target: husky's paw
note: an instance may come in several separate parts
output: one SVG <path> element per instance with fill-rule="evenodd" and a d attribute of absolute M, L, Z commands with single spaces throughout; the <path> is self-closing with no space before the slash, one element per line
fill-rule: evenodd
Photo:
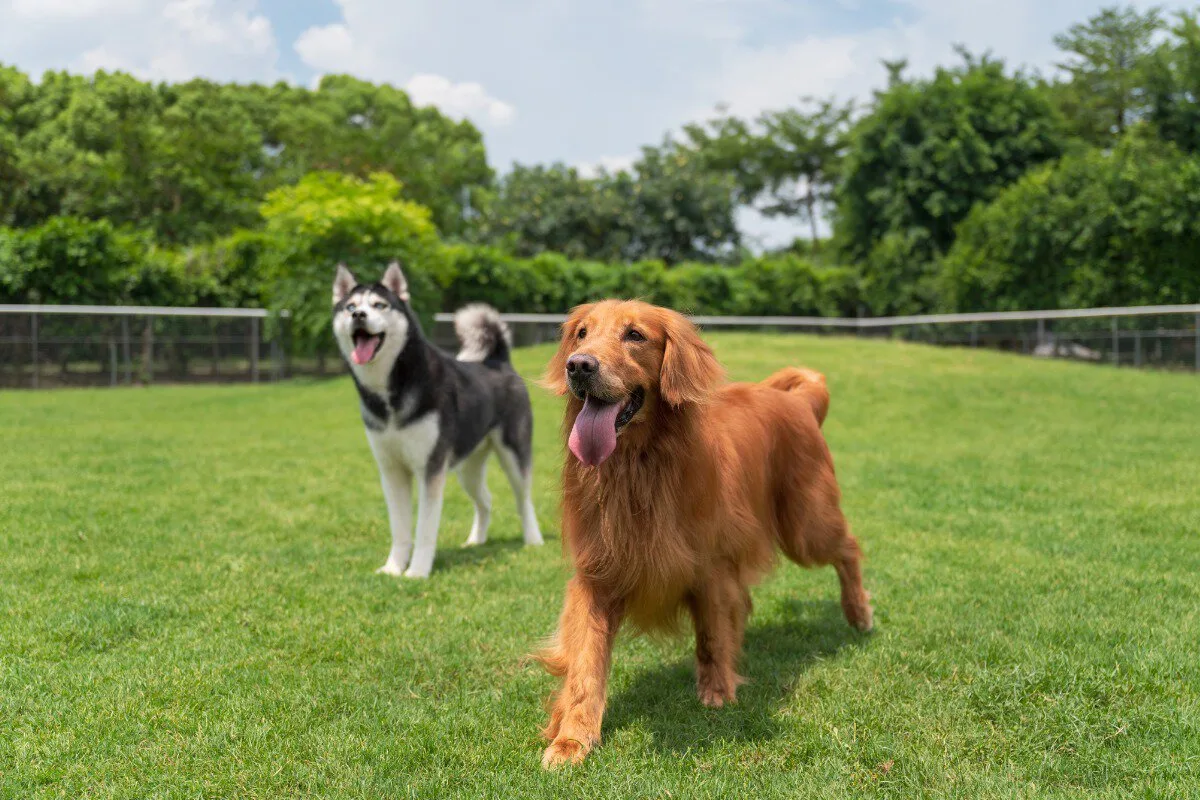
<path fill-rule="evenodd" d="M 410 579 L 426 579 L 429 577 L 431 570 L 423 570 L 410 568 L 403 572 L 403 577 Z"/>
<path fill-rule="evenodd" d="M 389 562 L 375 570 L 376 574 L 398 577 L 402 575 L 404 571 L 401 565 Z"/>
<path fill-rule="evenodd" d="M 481 546 L 486 543 L 486 537 L 478 537 L 471 535 L 462 545 L 463 548 L 469 548 Z"/>

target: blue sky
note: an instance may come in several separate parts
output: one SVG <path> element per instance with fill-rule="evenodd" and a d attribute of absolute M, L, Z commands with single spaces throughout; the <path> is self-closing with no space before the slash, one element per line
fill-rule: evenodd
<path fill-rule="evenodd" d="M 1104 0 L 606 0 L 143 0 L 0 0 L 0 60 L 36 74 L 46 69 L 122 69 L 152 80 L 177 80 L 199 75 L 220 80 L 312 82 L 325 72 L 345 72 L 407 88 L 418 102 L 437 105 L 450 115 L 471 118 L 484 132 L 493 166 L 503 171 L 513 162 L 561 161 L 581 166 L 628 164 L 642 144 L 657 142 L 684 123 L 705 117 L 720 103 L 743 115 L 783 106 L 805 95 L 867 98 L 885 79 L 879 59 L 907 57 L 918 75 L 953 60 L 956 42 L 1036 69 L 1052 70 L 1055 54 L 1051 36 L 1102 8 Z M 775 237 L 764 224 L 752 223 L 754 230 Z M 1194 3 L 1165 3 L 1167 10 Z"/>

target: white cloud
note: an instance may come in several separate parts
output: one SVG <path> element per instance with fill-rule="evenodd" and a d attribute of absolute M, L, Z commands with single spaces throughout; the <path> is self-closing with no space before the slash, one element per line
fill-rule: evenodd
<path fill-rule="evenodd" d="M 319 73 L 356 71 L 358 59 L 354 40 L 347 26 L 342 23 L 309 28 L 300 35 L 294 46 L 297 53 L 306 64 Z"/>
<path fill-rule="evenodd" d="M 455 83 L 442 76 L 430 74 L 417 74 L 405 83 L 404 87 L 416 105 L 433 105 L 451 117 L 468 118 L 497 125 L 506 125 L 514 120 L 516 112 L 513 106 L 489 95 L 480 84 L 473 82 Z"/>
<path fill-rule="evenodd" d="M 117 15 L 139 10 L 143 4 L 142 0 L 12 0 L 12 11 L 19 18 L 27 20 L 77 20 L 88 19 L 104 15 Z"/>
<path fill-rule="evenodd" d="M 433 105 L 452 118 L 467 118 L 484 126 L 506 126 L 514 121 L 517 111 L 511 104 L 489 94 L 482 84 L 474 81 L 456 82 L 442 75 L 423 71 L 417 72 L 402 58 L 403 48 L 386 36 L 389 29 L 412 22 L 413 7 L 408 8 L 409 16 L 398 17 L 395 8 L 377 5 L 369 0 L 338 0 L 343 9 L 343 22 L 308 28 L 295 40 L 295 50 L 305 64 L 318 73 L 350 73 L 362 78 L 403 86 L 417 105 Z"/>
<path fill-rule="evenodd" d="M 141 0 L 16 0 L 9 6 L 0 5 L 0 51 L 6 60 L 35 75 L 49 68 L 91 73 L 97 69 L 120 69 L 146 79 L 176 81 L 202 76 L 215 80 L 273 80 L 279 78 L 277 45 L 270 20 L 258 10 L 257 0 L 172 0 L 163 4 Z"/>

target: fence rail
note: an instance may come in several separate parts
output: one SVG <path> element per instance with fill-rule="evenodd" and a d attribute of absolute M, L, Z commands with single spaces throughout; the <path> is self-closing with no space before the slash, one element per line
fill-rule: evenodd
<path fill-rule="evenodd" d="M 1125 307 L 844 318 L 801 316 L 692 316 L 691 320 L 704 327 L 781 330 L 892 338 L 948 346 L 985 347 L 1038 356 L 1144 367 L 1200 370 L 1200 304 Z M 532 344 L 553 339 L 566 314 L 501 314 L 513 329 L 517 344 Z M 437 314 L 439 326 L 449 325 L 453 314 Z"/>
<path fill-rule="evenodd" d="M 340 359 L 331 352 L 298 359 L 289 351 L 287 312 L 274 316 L 262 309 L 17 305 L 0 305 L 0 387 L 15 388 L 147 384 L 163 382 L 257 382 L 304 374 L 327 375 L 345 371 Z M 1200 304 L 1122 308 L 1104 308 L 858 318 L 790 316 L 697 316 L 692 319 L 706 328 L 789 331 L 895 339 L 948 346 L 983 347 L 1040 356 L 1123 365 L 1200 371 Z M 501 314 L 512 328 L 517 346 L 555 340 L 565 314 Z M 451 314 L 438 314 L 431 338 L 444 346 L 455 347 Z"/>

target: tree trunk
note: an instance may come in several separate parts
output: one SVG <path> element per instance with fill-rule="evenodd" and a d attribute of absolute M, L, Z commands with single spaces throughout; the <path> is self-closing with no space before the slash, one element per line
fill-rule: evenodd
<path fill-rule="evenodd" d="M 817 253 L 820 249 L 818 228 L 815 216 L 815 198 L 810 184 L 805 199 L 805 203 L 810 223 L 811 237 L 811 245 L 812 253 Z"/>

